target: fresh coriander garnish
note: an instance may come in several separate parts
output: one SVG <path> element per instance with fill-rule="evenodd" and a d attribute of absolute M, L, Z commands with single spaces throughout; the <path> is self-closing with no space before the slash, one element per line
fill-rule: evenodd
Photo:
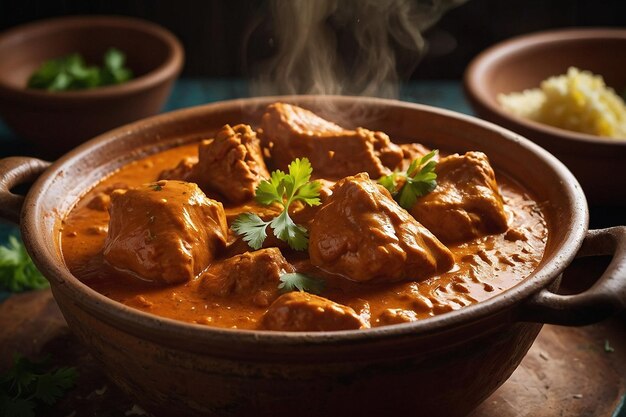
<path fill-rule="evenodd" d="M 282 292 L 288 292 L 295 291 L 308 292 L 314 294 L 320 294 L 323 290 L 325 286 L 325 282 L 321 279 L 315 278 L 299 273 L 286 273 L 280 276 L 280 283 L 277 288 Z"/>
<path fill-rule="evenodd" d="M 289 175 L 279 170 L 272 172 L 270 180 L 263 180 L 257 187 L 255 191 L 255 200 L 264 205 L 279 204 L 283 210 L 279 215 L 268 221 L 262 219 L 255 213 L 243 213 L 236 218 L 231 227 L 238 235 L 242 235 L 244 239 L 252 249 L 260 249 L 267 235 L 266 229 L 269 225 L 277 238 L 288 243 L 290 247 L 296 250 L 305 250 L 308 246 L 308 234 L 305 228 L 294 223 L 287 212 L 291 204 L 296 201 L 300 201 L 311 206 L 320 205 L 319 192 L 322 185 L 317 181 L 310 181 L 312 170 L 311 164 L 307 158 L 293 160 L 288 167 Z"/>
<path fill-rule="evenodd" d="M 246 241 L 250 247 L 256 250 L 261 248 L 265 239 L 267 236 L 266 230 L 268 223 L 260 218 L 259 216 L 253 213 L 243 213 L 236 218 L 231 227 L 236 233 L 243 236 L 244 241 Z"/>
<path fill-rule="evenodd" d="M 157 183 L 154 184 L 149 185 L 149 187 L 150 187 L 155 191 L 160 191 L 164 188 L 162 186 Z"/>
<path fill-rule="evenodd" d="M 437 154 L 439 150 L 433 150 L 421 158 L 412 161 L 406 172 L 393 172 L 392 174 L 381 177 L 378 182 L 389 191 L 400 206 L 408 210 L 413 207 L 418 197 L 425 195 L 431 192 L 436 188 L 437 182 L 436 183 L 437 174 L 434 172 L 437 162 L 432 160 Z"/>
<path fill-rule="evenodd" d="M 130 80 L 133 76 L 132 71 L 125 66 L 126 57 L 124 53 L 115 48 L 110 48 L 105 52 L 104 59 L 104 65 L 100 71 L 101 79 L 101 85 L 110 85 L 119 84 Z"/>
<path fill-rule="evenodd" d="M 74 367 L 66 367 L 51 369 L 47 360 L 36 362 L 31 361 L 21 356 L 15 355 L 13 367 L 4 374 L 0 375 L 0 409 L 2 415 L 30 417 L 42 412 L 51 405 L 55 404 L 68 390 L 74 386 L 77 373 Z"/>
<path fill-rule="evenodd" d="M 110 48 L 105 52 L 102 67 L 92 66 L 87 65 L 83 57 L 77 53 L 72 54 L 59 58 L 46 61 L 32 74 L 28 81 L 28 88 L 43 89 L 50 91 L 62 91 L 86 89 L 109 85 L 119 84 L 130 80 L 133 76 L 132 71 L 125 66 L 125 54 L 115 48 Z"/>
<path fill-rule="evenodd" d="M 19 292 L 32 289 L 40 289 L 48 287 L 49 283 L 37 269 L 33 263 L 24 246 L 19 239 L 14 236 L 9 236 L 7 246 L 0 246 L 0 288 L 13 292 Z"/>

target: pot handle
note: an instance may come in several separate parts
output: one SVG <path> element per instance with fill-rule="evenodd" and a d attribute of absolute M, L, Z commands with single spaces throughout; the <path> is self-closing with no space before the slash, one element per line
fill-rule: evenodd
<path fill-rule="evenodd" d="M 592 287 L 580 294 L 568 295 L 559 295 L 543 289 L 533 296 L 522 308 L 520 320 L 562 325 L 575 326 L 585 325 L 597 322 L 626 307 L 626 226 L 620 226 L 605 229 L 589 230 L 576 257 L 612 255 L 612 261 L 604 272 Z"/>
<path fill-rule="evenodd" d="M 21 209 L 24 202 L 24 196 L 13 193 L 11 189 L 19 184 L 33 183 L 52 163 L 35 158 L 27 157 L 9 157 L 0 160 L 0 218 L 19 224 Z"/>

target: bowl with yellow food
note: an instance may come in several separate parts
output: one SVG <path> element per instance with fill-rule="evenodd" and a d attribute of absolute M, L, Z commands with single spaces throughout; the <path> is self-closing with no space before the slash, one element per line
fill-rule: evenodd
<path fill-rule="evenodd" d="M 568 166 L 579 180 L 590 203 L 596 205 L 626 206 L 626 135 L 626 107 L 624 103 L 626 86 L 626 29 L 594 28 L 563 29 L 534 33 L 513 38 L 492 46 L 475 57 L 466 70 L 464 80 L 465 92 L 476 114 L 480 117 L 508 128 L 532 140 L 552 153 Z"/>

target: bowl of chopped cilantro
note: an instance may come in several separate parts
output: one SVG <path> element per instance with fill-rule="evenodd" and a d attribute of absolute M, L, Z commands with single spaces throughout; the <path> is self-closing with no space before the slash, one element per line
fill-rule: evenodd
<path fill-rule="evenodd" d="M 180 43 L 172 33 L 153 23 L 133 18 L 113 16 L 74 16 L 38 21 L 14 28 L 0 34 L 0 116 L 18 136 L 33 143 L 44 153 L 59 154 L 101 133 L 130 122 L 158 113 L 167 99 L 173 83 L 182 68 L 184 52 Z"/>
<path fill-rule="evenodd" d="M 59 58 L 46 61 L 28 78 L 27 88 L 46 90 L 53 92 L 82 90 L 125 83 L 133 78 L 133 71 L 124 65 L 126 58 L 124 53 L 118 49 L 111 47 L 104 53 L 102 66 L 88 65 L 81 54 L 75 53 Z"/>

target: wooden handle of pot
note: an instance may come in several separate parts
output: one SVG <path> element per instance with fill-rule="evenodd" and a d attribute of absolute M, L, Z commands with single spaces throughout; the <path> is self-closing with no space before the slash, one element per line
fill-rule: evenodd
<path fill-rule="evenodd" d="M 34 182 L 51 164 L 50 162 L 28 157 L 8 157 L 0 160 L 0 218 L 19 224 L 21 211 L 24 200 L 24 196 L 16 194 L 11 191 L 15 186 Z"/>
<path fill-rule="evenodd" d="M 606 229 L 590 230 L 584 240 L 577 257 L 612 255 L 612 261 L 604 272 L 591 288 L 579 294 L 571 295 L 559 295 L 544 289 L 537 293 L 532 298 L 523 308 L 521 320 L 554 324 L 575 326 L 595 323 L 626 307 L 626 226 L 619 226 Z"/>

